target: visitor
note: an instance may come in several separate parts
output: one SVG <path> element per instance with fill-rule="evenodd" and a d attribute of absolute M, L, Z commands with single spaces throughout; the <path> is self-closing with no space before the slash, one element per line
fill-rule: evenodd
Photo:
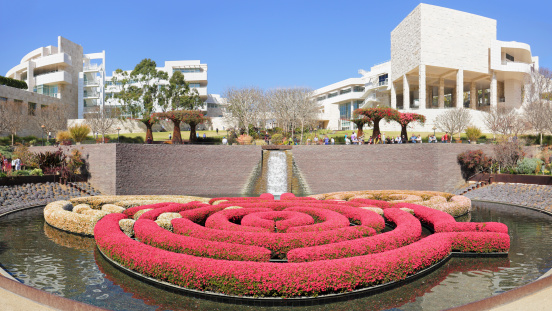
<path fill-rule="evenodd" d="M 12 168 L 11 159 L 7 159 L 6 170 L 6 172 L 11 172 Z"/>
<path fill-rule="evenodd" d="M 228 141 L 226 137 L 223 137 L 222 142 L 223 145 L 227 145 L 228 143 Z"/>
<path fill-rule="evenodd" d="M 447 143 L 448 141 L 448 132 L 444 132 L 446 133 L 442 136 L 442 140 L 441 138 L 442 143 Z"/>
<path fill-rule="evenodd" d="M 293 145 L 293 139 L 290 135 L 288 142 L 288 145 Z"/>
<path fill-rule="evenodd" d="M 345 143 L 346 145 L 350 145 L 351 144 L 351 140 L 346 136 L 345 137 Z"/>
<path fill-rule="evenodd" d="M 218 136 L 219 131 L 218 127 L 217 129 L 216 127 L 216 133 Z"/>
<path fill-rule="evenodd" d="M 169 133 L 169 140 L 172 140 L 172 135 L 173 134 Z"/>
<path fill-rule="evenodd" d="M 310 137 L 309 139 L 308 137 L 307 140 L 306 144 L 309 145 L 310 145 L 311 141 Z"/>
<path fill-rule="evenodd" d="M 51 132 L 49 131 L 47 137 L 48 142 L 51 138 Z"/>
<path fill-rule="evenodd" d="M 353 144 L 357 144 L 357 137 L 354 131 L 353 133 L 352 131 L 351 138 Z"/>
<path fill-rule="evenodd" d="M 146 140 L 146 144 L 152 144 L 153 142 L 152 138 L 150 137 L 149 136 Z"/>
<path fill-rule="evenodd" d="M 318 145 L 318 140 L 319 142 L 318 136 L 315 136 L 314 139 L 314 145 Z"/>
<path fill-rule="evenodd" d="M 412 134 L 411 139 L 410 138 L 411 143 L 416 143 L 417 136 L 416 138 L 415 134 Z"/>
<path fill-rule="evenodd" d="M 421 134 L 418 134 L 417 139 L 416 138 L 417 143 L 422 143 L 422 139 Z"/>
<path fill-rule="evenodd" d="M 21 171 L 21 160 L 18 158 L 17 157 L 14 161 L 15 170 L 19 171 L 20 169 Z"/>
<path fill-rule="evenodd" d="M 370 145 L 374 143 L 373 139 L 371 136 L 368 141 L 368 145 L 369 143 Z"/>
<path fill-rule="evenodd" d="M 386 137 L 384 133 L 381 133 L 381 135 L 382 143 L 385 144 L 386 142 Z"/>
<path fill-rule="evenodd" d="M 329 145 L 329 137 L 326 135 L 324 139 L 324 145 Z"/>
<path fill-rule="evenodd" d="M 331 141 L 331 145 L 335 145 L 335 140 L 332 136 Z"/>
<path fill-rule="evenodd" d="M 207 134 L 203 133 L 203 139 L 206 139 L 206 135 Z"/>

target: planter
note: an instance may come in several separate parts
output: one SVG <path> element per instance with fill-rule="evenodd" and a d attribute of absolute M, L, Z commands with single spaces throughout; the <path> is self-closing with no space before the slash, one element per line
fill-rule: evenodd
<path fill-rule="evenodd" d="M 42 176 L 20 176 L 4 177 L 0 178 L 0 186 L 10 186 L 26 184 L 42 183 L 53 182 L 61 182 L 61 179 L 60 175 L 46 175 Z M 87 177 L 83 175 L 74 175 L 76 176 L 70 180 L 72 181 L 86 181 Z"/>
<path fill-rule="evenodd" d="M 468 180 L 477 182 L 486 181 L 492 182 L 515 183 L 531 184 L 544 185 L 552 185 L 552 176 L 540 175 L 528 175 L 506 174 L 499 174 L 479 173 Z"/>

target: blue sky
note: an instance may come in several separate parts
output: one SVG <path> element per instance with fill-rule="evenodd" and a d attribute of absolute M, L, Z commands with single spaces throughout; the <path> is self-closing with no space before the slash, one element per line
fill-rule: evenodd
<path fill-rule="evenodd" d="M 167 60 L 189 60 L 198 59 L 208 64 L 208 93 L 222 93 L 227 87 L 258 86 L 265 89 L 287 86 L 304 86 L 316 89 L 347 78 L 358 76 L 358 69 L 368 69 L 373 65 L 390 59 L 390 31 L 420 3 L 408 0 L 392 1 L 261 1 L 163 1 L 33 1 L 0 0 L 0 75 L 5 75 L 8 70 L 19 63 L 23 56 L 38 47 L 57 44 L 57 36 L 62 36 L 83 46 L 85 54 L 106 50 L 106 66 L 109 73 L 117 68 L 132 69 L 142 58 L 152 58 L 160 66 Z M 552 7 L 550 1 L 477 1 L 473 0 L 455 1 L 426 1 L 424 2 L 497 19 L 498 40 L 524 42 L 531 46 L 533 55 L 539 56 L 541 66 L 552 68 L 552 21 L 549 17 Z"/>

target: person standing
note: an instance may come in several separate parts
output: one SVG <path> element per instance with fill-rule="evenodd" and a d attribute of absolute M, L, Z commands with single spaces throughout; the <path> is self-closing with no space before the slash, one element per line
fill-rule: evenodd
<path fill-rule="evenodd" d="M 331 145 L 335 145 L 335 140 L 332 136 L 331 141 Z"/>
<path fill-rule="evenodd" d="M 381 133 L 381 136 L 382 144 L 385 144 L 386 142 L 386 138 L 384 133 Z"/>
<path fill-rule="evenodd" d="M 21 160 L 18 158 L 17 157 L 14 161 L 15 165 L 15 170 L 19 171 L 20 169 L 21 171 Z"/>
<path fill-rule="evenodd" d="M 223 137 L 222 142 L 223 145 L 227 145 L 228 143 L 228 141 L 226 137 Z"/>

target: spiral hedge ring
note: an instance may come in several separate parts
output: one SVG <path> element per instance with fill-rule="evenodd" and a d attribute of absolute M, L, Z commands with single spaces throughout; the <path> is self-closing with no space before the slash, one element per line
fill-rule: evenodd
<path fill-rule="evenodd" d="M 510 242 L 506 225 L 499 223 L 459 223 L 449 214 L 429 207 L 407 202 L 389 202 L 371 199 L 369 192 L 352 196 L 348 194 L 334 199 L 297 198 L 291 194 L 284 194 L 279 201 L 266 194 L 256 198 L 217 198 L 204 202 L 175 203 L 167 202 L 130 207 L 119 213 L 109 213 L 96 223 L 94 234 L 97 245 L 104 255 L 126 268 L 147 277 L 197 291 L 224 294 L 239 297 L 316 297 L 322 295 L 344 293 L 402 280 L 441 261 L 453 252 L 485 254 L 508 252 Z M 414 200 L 414 194 L 404 192 L 389 198 L 394 200 Z M 434 233 L 422 239 L 422 225 L 430 228 Z M 440 195 L 423 198 L 422 203 Z M 452 197 L 439 196 L 450 202 Z M 284 263 L 270 262 L 275 260 L 288 261 Z M 383 216 L 376 212 L 381 209 Z"/>

